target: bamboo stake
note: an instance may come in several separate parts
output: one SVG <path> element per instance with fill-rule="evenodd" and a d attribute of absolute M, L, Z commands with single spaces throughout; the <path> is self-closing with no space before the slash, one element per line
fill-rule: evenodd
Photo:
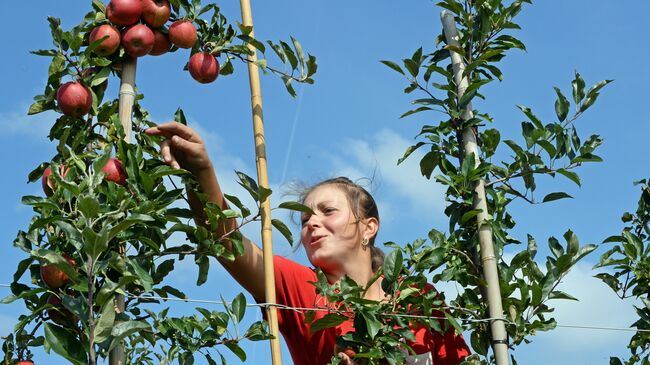
<path fill-rule="evenodd" d="M 479 237 L 481 260 L 483 264 L 483 275 L 486 281 L 487 300 L 490 318 L 499 318 L 491 321 L 492 346 L 497 365 L 505 365 L 509 364 L 508 355 L 507 335 L 503 318 L 502 300 L 501 296 L 496 258 L 494 252 L 493 234 L 491 227 L 488 223 L 490 216 L 487 208 L 484 179 L 480 179 L 474 186 L 473 208 L 482 210 L 477 216 L 477 220 L 479 227 Z M 450 50 L 454 75 L 454 80 L 457 86 L 457 98 L 461 98 L 468 86 L 468 79 L 463 74 L 465 65 L 461 55 Z M 465 158 L 469 158 L 473 153 L 476 167 L 480 164 L 475 130 L 470 127 L 463 130 L 462 147 Z M 458 47 L 460 42 L 453 14 L 445 10 L 441 14 L 444 32 L 448 44 Z M 463 120 L 473 119 L 473 110 L 470 102 L 462 115 Z"/>
<path fill-rule="evenodd" d="M 249 43 L 248 47 L 252 53 L 248 58 L 249 83 L 250 83 L 256 158 L 259 186 L 269 188 L 265 143 L 260 80 L 255 47 Z M 266 198 L 261 204 L 263 259 L 265 275 L 265 289 L 266 303 L 276 304 L 275 283 L 274 276 L 272 242 L 272 227 L 270 209 L 270 199 Z M 270 331 L 273 338 L 270 342 L 273 365 L 282 365 L 277 313 L 277 308 L 271 305 L 266 307 Z M 240 0 L 242 19 L 243 25 L 253 28 L 252 14 L 250 0 Z M 254 37 L 254 33 L 252 30 L 249 36 Z"/>
<path fill-rule="evenodd" d="M 132 111 L 135 99 L 135 82 L 137 58 L 129 58 L 122 64 L 121 81 L 119 96 L 119 108 L 118 112 L 121 123 L 124 129 L 125 135 L 124 140 L 129 144 L 131 140 L 132 124 Z M 109 353 L 109 365 L 125 365 L 125 359 L 124 346 L 120 344 Z M 117 294 L 115 298 L 115 303 L 116 315 L 125 311 L 125 299 L 124 295 Z M 125 249 L 122 245 L 120 248 L 120 254 L 124 254 Z"/>

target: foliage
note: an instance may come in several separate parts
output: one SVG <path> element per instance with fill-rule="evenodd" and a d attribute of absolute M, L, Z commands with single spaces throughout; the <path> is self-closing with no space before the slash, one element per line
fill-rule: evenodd
<path fill-rule="evenodd" d="M 210 352 L 217 352 L 222 363 L 226 360 L 216 345 L 223 345 L 244 361 L 245 355 L 238 342 L 245 339 L 255 341 L 269 338 L 264 322 L 254 323 L 241 335 L 238 328 L 245 310 L 245 299 L 241 294 L 220 313 L 197 308 L 201 316 L 169 317 L 166 309 L 158 314 L 146 307 L 172 297 L 187 299 L 183 291 L 164 282 L 179 260 L 192 259 L 198 267 L 197 286 L 206 283 L 211 259 L 230 260 L 244 251 L 239 229 L 260 217 L 260 205 L 271 193 L 245 174 L 238 173 L 240 183 L 255 201 L 257 210 L 248 209 L 237 196 L 226 196 L 236 209 L 222 209 L 206 201 L 189 171 L 173 169 L 162 162 L 158 150 L 159 138 L 146 135 L 142 131 L 152 125 L 148 112 L 138 103 L 144 96 L 136 94 L 132 120 L 136 145 L 125 142 L 127 136 L 118 116 L 118 99 L 104 101 L 106 85 L 112 75 L 121 77 L 122 65 L 128 58 L 123 49 L 108 57 L 97 56 L 93 51 L 100 41 L 88 44 L 87 35 L 94 27 L 107 22 L 104 3 L 94 0 L 90 11 L 78 25 L 66 32 L 61 28 L 59 19 L 48 17 L 54 48 L 32 52 L 52 59 L 44 94 L 36 96 L 27 113 L 34 114 L 49 110 L 60 111 L 56 103 L 57 90 L 67 78 L 87 85 L 92 93 L 92 108 L 85 117 L 61 116 L 54 122 L 49 135 L 50 140 L 57 141 L 56 154 L 51 161 L 42 163 L 29 174 L 29 182 L 38 181 L 47 167 L 54 171 L 49 181 L 53 191 L 52 196 L 24 196 L 21 202 L 32 207 L 35 215 L 26 230 L 18 232 L 14 245 L 28 256 L 19 263 L 11 285 L 11 293 L 2 303 L 23 300 L 27 312 L 19 317 L 14 333 L 4 338 L 5 360 L 29 355 L 28 347 L 44 347 L 47 352 L 52 350 L 74 364 L 94 364 L 119 344 L 126 344 L 127 363 L 192 363 L 194 354 L 202 353 L 210 364 L 215 363 Z M 239 34 L 214 4 L 201 5 L 200 1 L 172 0 L 172 19 L 187 18 L 199 25 L 199 40 L 192 52 L 203 50 L 227 56 L 221 75 L 233 73 L 232 60 L 254 54 L 246 45 L 252 44 L 263 53 L 265 48 L 251 36 L 251 29 L 239 25 Z M 288 63 L 293 73 L 284 74 L 268 67 L 264 59 L 257 62 L 282 78 L 288 91 L 292 93 L 291 81 L 313 83 L 311 77 L 316 70 L 316 59 L 309 55 L 306 62 L 299 43 L 293 39 L 294 49 L 281 42 L 280 62 Z M 189 199 L 170 177 L 180 180 L 205 203 L 205 225 L 192 224 L 193 211 L 178 204 Z M 70 279 L 62 288 L 48 288 L 39 272 L 46 265 L 53 265 Z M 125 185 L 108 181 L 102 169 L 112 157 L 120 159 L 127 176 Z M 219 225 L 230 218 L 242 218 L 236 228 L 219 236 L 214 233 Z M 185 124 L 184 112 L 178 109 L 175 120 Z M 114 302 L 125 299 L 123 312 Z M 282 222 L 276 221 L 273 226 L 286 228 Z M 28 283 L 20 282 L 26 276 Z"/>
<path fill-rule="evenodd" d="M 646 332 L 640 332 L 650 330 L 650 275 L 650 193 L 649 180 L 645 179 L 634 183 L 642 188 L 636 212 L 625 212 L 621 218 L 625 226 L 620 235 L 615 235 L 607 238 L 602 244 L 614 243 L 614 246 L 602 255 L 596 267 L 610 270 L 595 275 L 612 289 L 621 299 L 634 298 L 642 303 L 642 307 L 635 307 L 639 319 L 631 326 L 641 331 L 635 333 L 630 340 L 628 347 L 631 353 L 628 359 L 624 360 L 614 357 L 610 360 L 610 364 L 646 364 L 650 363 L 650 335 Z"/>
<path fill-rule="evenodd" d="M 602 140 L 598 135 L 580 136 L 575 121 L 594 104 L 602 88 L 612 80 L 604 80 L 587 89 L 583 78 L 577 71 L 571 85 L 572 101 L 556 86 L 555 119 L 544 122 L 528 106 L 518 106 L 525 118 L 521 125 L 521 141 L 502 140 L 499 129 L 487 126 L 495 122 L 490 115 L 473 108 L 472 100 L 487 98 L 482 92 L 484 86 L 505 76 L 497 65 L 512 49 L 526 50 L 525 45 L 509 32 L 520 28 L 514 19 L 528 0 L 503 1 L 499 0 L 466 1 L 446 0 L 436 4 L 454 15 L 459 34 L 460 47 L 448 44 L 443 33 L 437 37 L 438 48 L 428 54 L 421 47 L 400 63 L 385 60 L 381 62 L 406 78 L 408 85 L 403 91 L 408 94 L 418 92 L 425 95 L 412 101 L 416 107 L 404 113 L 401 118 L 432 110 L 441 116 L 423 127 L 416 137 L 419 141 L 408 148 L 398 162 L 402 162 L 418 149 L 428 149 L 420 161 L 421 174 L 447 187 L 445 214 L 449 217 L 448 234 L 432 230 L 429 235 L 431 244 L 417 243 L 417 254 L 412 245 L 392 247 L 407 254 L 389 257 L 396 261 L 390 270 L 384 267 L 386 278 L 400 278 L 396 285 L 405 291 L 414 279 L 415 288 L 423 289 L 423 278 L 429 278 L 433 283 L 452 282 L 464 289 L 447 307 L 443 303 L 438 307 L 448 319 L 447 326 L 459 321 L 470 334 L 469 341 L 475 354 L 468 358 L 469 362 L 488 363 L 494 360 L 488 351 L 491 343 L 490 320 L 487 304 L 478 236 L 479 228 L 488 225 L 494 241 L 506 328 L 511 349 L 522 343 L 528 343 L 536 332 L 552 330 L 556 324 L 549 301 L 556 299 L 576 300 L 571 294 L 557 290 L 558 285 L 576 263 L 596 248 L 594 244 L 582 245 L 571 230 L 564 233 L 562 243 L 553 236 L 547 240 L 552 255 L 541 260 L 537 256 L 538 246 L 535 238 L 528 234 L 527 244 L 509 259 L 503 252 L 522 242 L 509 234 L 517 223 L 507 208 L 518 199 L 535 205 L 572 197 L 566 192 L 549 190 L 540 196 L 537 182 L 541 176 L 565 178 L 579 186 L 581 181 L 576 169 L 585 163 L 602 161 L 595 153 Z M 400 349 L 393 347 L 393 352 L 383 352 L 392 339 L 373 337 L 372 332 L 360 333 L 357 327 L 357 334 L 342 338 L 348 344 L 360 345 L 364 354 L 383 354 L 389 362 L 398 357 Z M 391 313 L 385 306 L 408 308 L 419 313 L 431 313 L 432 308 L 423 303 L 413 303 L 395 294 L 387 304 L 378 304 L 379 313 Z M 452 52 L 460 55 L 465 65 L 462 75 L 469 80 L 464 93 L 459 93 L 450 58 Z M 484 182 L 489 219 L 477 222 L 479 210 L 475 208 L 475 186 Z M 341 301 L 361 313 L 367 305 L 356 296 L 344 297 L 332 295 L 331 302 Z M 463 148 L 468 134 L 473 134 L 479 149 L 478 157 Z M 392 319 L 382 319 L 374 327 L 390 326 Z M 435 320 L 429 326 L 436 331 Z"/>

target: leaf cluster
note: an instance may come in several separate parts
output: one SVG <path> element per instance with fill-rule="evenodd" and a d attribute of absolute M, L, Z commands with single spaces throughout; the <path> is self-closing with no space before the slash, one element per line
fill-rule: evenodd
<path fill-rule="evenodd" d="M 649 180 L 644 179 L 634 183 L 640 186 L 641 192 L 636 211 L 623 213 L 622 221 L 625 225 L 621 234 L 608 237 L 602 244 L 613 244 L 613 247 L 601 255 L 599 262 L 594 268 L 606 270 L 595 275 L 607 285 L 622 299 L 633 297 L 640 301 L 641 306 L 635 307 L 638 318 L 631 326 L 641 331 L 633 335 L 628 345 L 630 352 L 630 357 L 625 360 L 614 357 L 610 359 L 610 363 L 615 364 L 650 364 L 650 335 L 645 331 L 650 330 L 650 274 L 650 190 L 648 184 Z"/>

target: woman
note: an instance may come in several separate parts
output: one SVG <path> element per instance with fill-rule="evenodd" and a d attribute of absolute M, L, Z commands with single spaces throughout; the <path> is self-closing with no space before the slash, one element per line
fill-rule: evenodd
<path fill-rule="evenodd" d="M 302 199 L 303 203 L 311 208 L 315 214 L 302 214 L 301 241 L 311 264 L 323 271 L 330 283 L 335 283 L 345 275 L 361 286 L 366 286 L 382 263 L 383 253 L 373 245 L 379 226 L 378 210 L 374 200 L 366 190 L 343 177 L 324 181 L 307 190 Z M 147 134 L 167 137 L 161 144 L 161 155 L 165 162 L 175 168 L 183 168 L 189 171 L 196 177 L 203 192 L 223 209 L 228 206 L 220 188 L 214 169 L 202 140 L 195 131 L 184 125 L 172 122 L 159 125 L 145 130 Z M 311 333 L 302 312 L 287 310 L 278 310 L 279 328 L 284 337 L 296 365 L 323 365 L 328 363 L 334 354 L 336 336 L 341 335 L 353 330 L 351 322 L 346 322 L 336 327 Z M 274 261 L 276 293 L 278 304 L 300 308 L 310 308 L 325 304 L 324 299 L 317 294 L 314 286 L 308 282 L 317 282 L 316 271 L 276 255 Z M 451 329 L 443 335 L 422 328 L 413 331 L 417 339 L 412 347 L 418 355 L 411 357 L 409 364 L 458 364 L 469 352 L 462 338 Z M 257 301 L 264 302 L 264 274 L 262 250 L 248 239 L 244 238 L 245 253 L 232 261 L 220 261 L 226 269 Z M 381 301 L 386 297 L 377 279 L 366 292 L 366 299 Z M 236 227 L 236 222 L 232 220 L 221 226 L 217 234 L 226 232 Z M 195 198 L 190 200 L 200 222 L 202 209 Z M 343 352 L 338 352 L 343 364 L 354 364 L 353 360 Z M 322 316 L 322 312 L 317 312 L 317 317 Z"/>

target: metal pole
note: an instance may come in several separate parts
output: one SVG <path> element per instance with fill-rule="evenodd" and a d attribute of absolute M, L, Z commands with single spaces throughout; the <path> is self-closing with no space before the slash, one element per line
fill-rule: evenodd
<path fill-rule="evenodd" d="M 258 182 L 261 187 L 269 188 L 268 178 L 263 119 L 261 90 L 258 65 L 254 62 L 257 60 L 255 47 L 249 44 L 248 48 L 253 52 L 248 58 L 249 80 L 251 92 L 251 102 L 253 117 L 253 122 Z M 272 227 L 270 209 L 270 199 L 266 198 L 261 204 L 263 258 L 265 277 L 265 294 L 267 303 L 276 303 L 275 285 L 273 263 L 272 238 Z M 270 342 L 273 365 L 278 365 L 282 364 L 277 312 L 277 308 L 272 305 L 266 307 L 270 332 L 273 338 Z M 252 14 L 250 0 L 240 0 L 243 26 L 253 27 Z M 254 37 L 254 33 L 252 30 L 249 36 Z"/>
<path fill-rule="evenodd" d="M 487 206 L 484 181 L 480 179 L 474 186 L 473 208 L 482 210 L 477 216 L 477 222 L 479 226 L 478 233 L 483 274 L 487 284 L 486 290 L 489 314 L 490 318 L 498 318 L 491 321 L 492 345 L 497 365 L 509 365 L 507 338 L 504 321 L 497 265 L 494 249 L 492 229 L 488 222 L 490 218 Z M 457 95 L 460 100 L 468 86 L 468 79 L 463 74 L 465 65 L 461 55 L 450 50 L 454 75 L 454 80 L 457 86 Z M 445 10 L 440 14 L 444 31 L 448 45 L 459 47 L 459 38 L 453 14 Z M 475 130 L 467 127 L 463 132 L 462 148 L 466 159 L 473 154 L 476 167 L 480 164 Z M 462 116 L 463 120 L 468 120 L 474 117 L 471 102 L 466 107 Z"/>
<path fill-rule="evenodd" d="M 131 140 L 132 124 L 132 111 L 135 99 L 135 82 L 137 58 L 129 58 L 123 62 L 121 76 L 121 82 L 119 94 L 119 108 L 118 112 L 121 123 L 124 129 L 125 135 L 124 140 L 129 144 Z M 125 365 L 125 356 L 123 344 L 119 344 L 109 353 L 109 365 Z M 117 294 L 114 300 L 115 304 L 115 310 L 116 314 L 124 312 L 125 306 L 125 295 Z M 120 255 L 125 255 L 125 249 L 123 245 L 120 249 Z"/>

